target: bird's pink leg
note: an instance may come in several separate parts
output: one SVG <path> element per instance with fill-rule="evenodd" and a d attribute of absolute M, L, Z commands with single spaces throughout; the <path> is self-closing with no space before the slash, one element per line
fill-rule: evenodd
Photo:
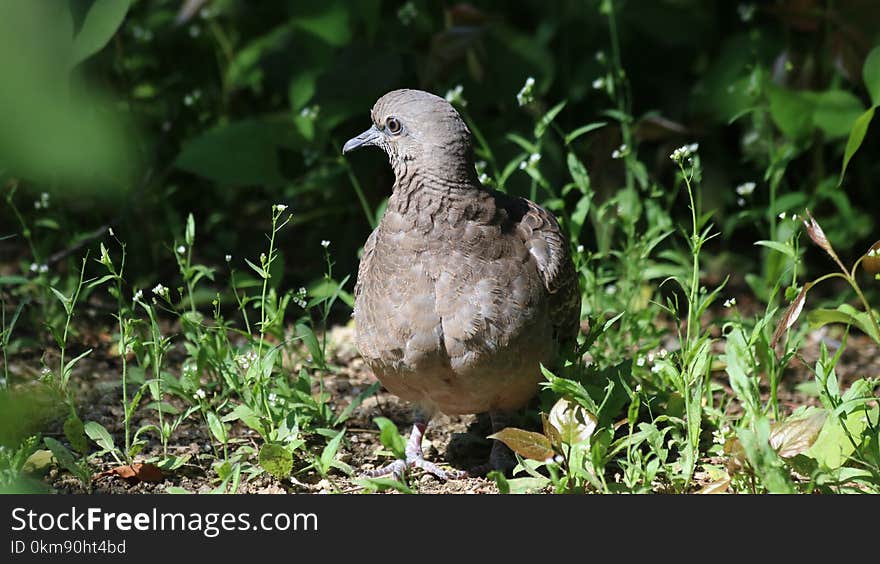
<path fill-rule="evenodd" d="M 364 476 L 372 478 L 392 475 L 397 479 L 401 479 L 405 471 L 410 468 L 419 468 L 441 480 L 460 479 L 467 476 L 467 472 L 454 470 L 444 470 L 435 464 L 424 459 L 421 443 L 428 423 L 427 418 L 418 414 L 405 449 L 405 459 L 399 459 L 381 468 L 366 472 Z"/>

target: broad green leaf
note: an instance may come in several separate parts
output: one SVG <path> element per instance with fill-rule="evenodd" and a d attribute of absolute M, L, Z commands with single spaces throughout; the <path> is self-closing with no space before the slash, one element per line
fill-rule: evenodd
<path fill-rule="evenodd" d="M 318 3 L 323 9 L 321 12 L 295 16 L 292 22 L 293 26 L 309 33 L 333 47 L 345 47 L 351 40 L 351 26 L 349 20 L 349 10 L 344 3 L 331 2 L 331 3 Z"/>
<path fill-rule="evenodd" d="M 863 103 L 853 93 L 842 90 L 829 90 L 823 92 L 811 93 L 811 98 L 815 106 L 813 117 L 813 122 L 830 140 L 846 136 L 851 129 L 854 123 L 865 110 Z"/>
<path fill-rule="evenodd" d="M 214 411 L 207 411 L 206 417 L 210 431 L 217 441 L 224 445 L 228 439 L 226 428 Z"/>
<path fill-rule="evenodd" d="M 789 139 L 797 140 L 809 134 L 813 126 L 813 114 L 814 106 L 809 97 L 802 93 L 777 86 L 770 86 L 767 91 L 771 118 L 776 125 Z"/>
<path fill-rule="evenodd" d="M 590 179 L 586 168 L 573 152 L 569 152 L 567 156 L 567 166 L 572 178 L 580 191 L 584 194 L 592 194 Z"/>
<path fill-rule="evenodd" d="M 60 465 L 67 470 L 79 478 L 84 473 L 75 460 L 72 454 L 62 443 L 51 437 L 45 437 L 44 442 Z"/>
<path fill-rule="evenodd" d="M 71 412 L 64 422 L 63 428 L 65 436 L 75 450 L 81 454 L 87 454 L 89 449 L 84 429 L 83 423 L 75 412 Z"/>
<path fill-rule="evenodd" d="M 542 434 L 515 428 L 508 427 L 500 431 L 489 436 L 488 438 L 501 441 L 516 453 L 526 458 L 534 460 L 543 461 L 553 457 L 554 453 L 549 439 Z"/>
<path fill-rule="evenodd" d="M 95 0 L 85 17 L 83 24 L 73 43 L 72 64 L 76 65 L 101 50 L 111 39 L 121 25 L 129 8 L 130 0 Z"/>
<path fill-rule="evenodd" d="M 406 442 L 400 434 L 396 425 L 390 420 L 384 417 L 377 417 L 373 420 L 380 430 L 380 441 L 384 447 L 391 451 L 396 458 L 401 459 L 405 459 L 405 452 Z"/>
<path fill-rule="evenodd" d="M 751 370 L 750 355 L 750 350 L 742 328 L 736 328 L 727 335 L 725 350 L 726 371 L 732 388 L 745 409 L 747 415 L 760 412 L 760 395 L 756 380 L 750 377 Z"/>
<path fill-rule="evenodd" d="M 820 308 L 809 312 L 807 318 L 810 324 L 811 328 L 815 329 L 831 323 L 841 323 L 854 325 L 862 331 L 873 338 L 876 342 L 880 343 L 880 337 L 875 330 L 870 318 L 867 313 L 857 310 L 848 304 L 842 304 L 835 310 Z"/>
<path fill-rule="evenodd" d="M 839 186 L 842 182 L 846 171 L 850 161 L 861 145 L 865 137 L 869 125 L 875 113 L 875 107 L 871 107 L 860 116 L 856 120 L 851 129 L 845 148 L 841 173 L 838 182 Z"/>
<path fill-rule="evenodd" d="M 781 458 L 770 445 L 770 428 L 769 423 L 764 417 L 755 421 L 751 429 L 737 429 L 737 435 L 744 453 L 752 469 L 760 479 L 763 486 L 771 493 L 796 493 L 788 470 Z"/>
<path fill-rule="evenodd" d="M 278 185 L 284 180 L 279 167 L 278 152 L 281 147 L 293 148 L 297 143 L 291 124 L 253 119 L 236 122 L 216 127 L 186 142 L 175 162 L 175 166 L 214 181 L 223 186 Z"/>
<path fill-rule="evenodd" d="M 88 421 L 84 426 L 84 431 L 98 446 L 104 450 L 109 451 L 115 450 L 115 443 L 112 437 L 104 426 L 94 421 Z"/>
<path fill-rule="evenodd" d="M 274 477 L 279 480 L 287 478 L 292 470 L 293 466 L 293 460 L 292 455 L 287 449 L 280 445 L 276 444 L 266 443 L 261 448 L 259 452 L 259 463 L 261 467 Z"/>
<path fill-rule="evenodd" d="M 860 436 L 867 426 L 868 415 L 862 410 L 856 410 L 844 417 L 832 416 L 828 417 L 818 436 L 806 454 L 817 461 L 821 465 L 830 469 L 836 469 L 844 465 L 856 449 L 850 438 L 851 436 L 857 441 Z M 870 416 L 874 425 L 877 425 L 877 410 L 876 405 L 870 412 Z"/>
<path fill-rule="evenodd" d="M 869 53 L 864 63 L 863 70 L 863 81 L 869 93 L 871 101 L 874 107 L 880 106 L 880 46 L 875 46 Z"/>

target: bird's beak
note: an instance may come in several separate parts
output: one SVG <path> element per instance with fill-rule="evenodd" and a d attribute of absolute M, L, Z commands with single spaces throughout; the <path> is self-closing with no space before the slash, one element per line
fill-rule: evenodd
<path fill-rule="evenodd" d="M 343 146 L 342 153 L 345 154 L 360 147 L 367 146 L 373 146 L 378 145 L 381 136 L 381 132 L 374 126 L 355 137 L 347 141 Z"/>

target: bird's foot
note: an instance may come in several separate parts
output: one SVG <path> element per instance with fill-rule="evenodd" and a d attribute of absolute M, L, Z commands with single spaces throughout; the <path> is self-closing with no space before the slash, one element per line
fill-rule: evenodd
<path fill-rule="evenodd" d="M 365 472 L 364 476 L 368 478 L 384 477 L 390 475 L 399 480 L 409 468 L 418 468 L 444 481 L 468 477 L 467 471 L 451 470 L 444 470 L 434 463 L 424 459 L 421 443 L 427 424 L 417 420 L 414 426 L 405 451 L 405 459 L 399 459 L 381 468 Z"/>

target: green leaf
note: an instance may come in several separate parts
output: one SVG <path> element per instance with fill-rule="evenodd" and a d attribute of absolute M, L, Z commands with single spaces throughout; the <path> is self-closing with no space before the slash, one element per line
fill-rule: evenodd
<path fill-rule="evenodd" d="M 771 445 L 783 459 L 788 459 L 808 451 L 815 442 L 826 420 L 828 413 L 824 409 L 812 408 L 810 410 L 797 416 L 792 416 L 779 423 L 772 425 L 769 440 Z"/>
<path fill-rule="evenodd" d="M 336 419 L 334 425 L 339 425 L 346 421 L 357 407 L 361 405 L 364 400 L 373 395 L 378 391 L 381 386 L 381 383 L 377 381 L 369 386 L 355 397 L 343 410 Z"/>
<path fill-rule="evenodd" d="M 759 240 L 754 243 L 754 245 L 763 246 L 777 251 L 793 259 L 797 258 L 794 248 L 789 245 L 769 240 Z"/>
<path fill-rule="evenodd" d="M 68 440 L 73 448 L 81 454 L 87 454 L 89 449 L 84 429 L 83 423 L 75 412 L 71 412 L 65 421 L 63 427 L 65 436 Z"/>
<path fill-rule="evenodd" d="M 867 417 L 871 417 L 872 424 L 877 425 L 877 410 L 876 405 L 867 416 L 863 410 L 856 410 L 844 416 L 829 416 L 818 436 L 806 454 L 817 461 L 821 465 L 830 469 L 837 469 L 845 464 L 856 448 L 850 437 L 858 439 L 868 425 Z"/>
<path fill-rule="evenodd" d="M 880 45 L 871 50 L 865 60 L 862 73 L 864 82 L 870 96 L 873 106 L 877 107 L 880 106 Z"/>
<path fill-rule="evenodd" d="M 293 461 L 292 454 L 282 446 L 277 444 L 266 443 L 261 448 L 259 452 L 259 463 L 261 467 L 274 477 L 279 480 L 287 478 L 292 470 L 293 466 Z"/>
<path fill-rule="evenodd" d="M 71 310 L 71 300 L 62 293 L 53 287 L 49 288 L 62 304 L 67 314 L 70 314 Z"/>
<path fill-rule="evenodd" d="M 844 176 L 850 161 L 861 145 L 866 135 L 868 127 L 875 113 L 875 107 L 871 107 L 860 116 L 856 120 L 852 127 L 846 144 L 840 176 L 838 181 L 838 185 L 842 184 Z"/>
<path fill-rule="evenodd" d="M 245 261 L 262 279 L 269 279 L 270 277 L 269 273 L 262 268 L 263 267 L 258 266 L 246 258 L 245 257 Z"/>
<path fill-rule="evenodd" d="M 86 434 L 90 438 L 102 449 L 106 451 L 111 451 L 115 450 L 115 443 L 112 437 L 104 426 L 94 421 L 88 421 L 84 426 L 84 430 Z"/>
<path fill-rule="evenodd" d="M 824 92 L 816 93 L 811 97 L 815 106 L 813 120 L 816 126 L 823 131 L 828 138 L 834 139 L 846 136 L 851 129 L 854 123 L 865 110 L 863 103 L 851 92 L 840 90 L 829 90 Z"/>
<path fill-rule="evenodd" d="M 585 134 L 595 130 L 603 127 L 607 125 L 607 122 L 595 122 L 580 127 L 572 131 L 565 136 L 564 143 L 567 145 L 579 137 Z"/>
<path fill-rule="evenodd" d="M 854 325 L 871 337 L 880 344 L 880 337 L 875 330 L 869 315 L 865 312 L 857 310 L 848 304 L 842 304 L 835 310 L 820 308 L 814 310 L 808 313 L 807 318 L 810 324 L 811 328 L 815 329 L 831 323 L 842 323 L 850 325 Z"/>
<path fill-rule="evenodd" d="M 549 439 L 542 434 L 515 428 L 508 427 L 500 431 L 489 436 L 488 438 L 501 441 L 516 453 L 526 458 L 534 460 L 543 461 L 553 457 L 555 454 Z"/>
<path fill-rule="evenodd" d="M 333 47 L 343 47 L 349 44 L 352 37 L 349 19 L 349 10 L 345 4 L 336 2 L 320 4 L 324 11 L 296 16 L 292 22 L 293 26 L 307 32 Z"/>
<path fill-rule="evenodd" d="M 217 441 L 225 445 L 228 439 L 225 425 L 220 420 L 216 413 L 213 411 L 207 411 L 206 417 L 210 431 Z"/>
<path fill-rule="evenodd" d="M 814 105 L 808 96 L 802 93 L 776 86 L 768 86 L 768 95 L 770 114 L 773 121 L 788 139 L 796 140 L 804 137 L 811 132 L 813 125 L 813 113 Z"/>
<path fill-rule="evenodd" d="M 329 441 L 322 451 L 320 461 L 324 474 L 332 467 L 336 457 L 336 455 L 346 430 L 342 430 L 334 437 Z"/>
<path fill-rule="evenodd" d="M 72 65 L 76 65 L 101 50 L 111 39 L 121 25 L 129 8 L 130 0 L 95 0 L 85 17 L 82 27 L 74 40 L 72 56 Z"/>
<path fill-rule="evenodd" d="M 296 325 L 296 333 L 299 338 L 301 338 L 311 356 L 314 363 L 320 366 L 324 364 L 323 350 L 317 337 L 312 329 L 307 325 L 301 323 Z"/>
<path fill-rule="evenodd" d="M 294 148 L 297 143 L 291 124 L 258 120 L 244 120 L 216 127 L 186 142 L 175 162 L 175 166 L 214 181 L 223 186 L 278 185 L 284 180 L 280 170 L 278 154 L 280 147 Z"/>
<path fill-rule="evenodd" d="M 406 459 L 405 450 L 406 442 L 400 434 L 396 425 L 390 420 L 384 417 L 377 417 L 373 420 L 380 430 L 380 440 L 382 445 L 393 453 L 394 457 L 400 459 Z"/>
<path fill-rule="evenodd" d="M 82 480 L 84 475 L 83 469 L 78 465 L 71 452 L 61 443 L 55 439 L 50 437 L 45 437 L 44 442 L 60 465 L 67 470 Z"/>
<path fill-rule="evenodd" d="M 406 494 L 414 494 L 415 492 L 404 483 L 402 481 L 387 477 L 381 477 L 377 478 L 362 478 L 354 481 L 356 484 L 372 492 L 379 491 L 379 492 L 391 489 Z"/>
<path fill-rule="evenodd" d="M 534 130 L 534 134 L 535 138 L 540 139 L 544 134 L 549 126 L 556 117 L 566 106 L 567 102 L 565 101 L 559 103 L 549 110 L 537 123 Z"/>

